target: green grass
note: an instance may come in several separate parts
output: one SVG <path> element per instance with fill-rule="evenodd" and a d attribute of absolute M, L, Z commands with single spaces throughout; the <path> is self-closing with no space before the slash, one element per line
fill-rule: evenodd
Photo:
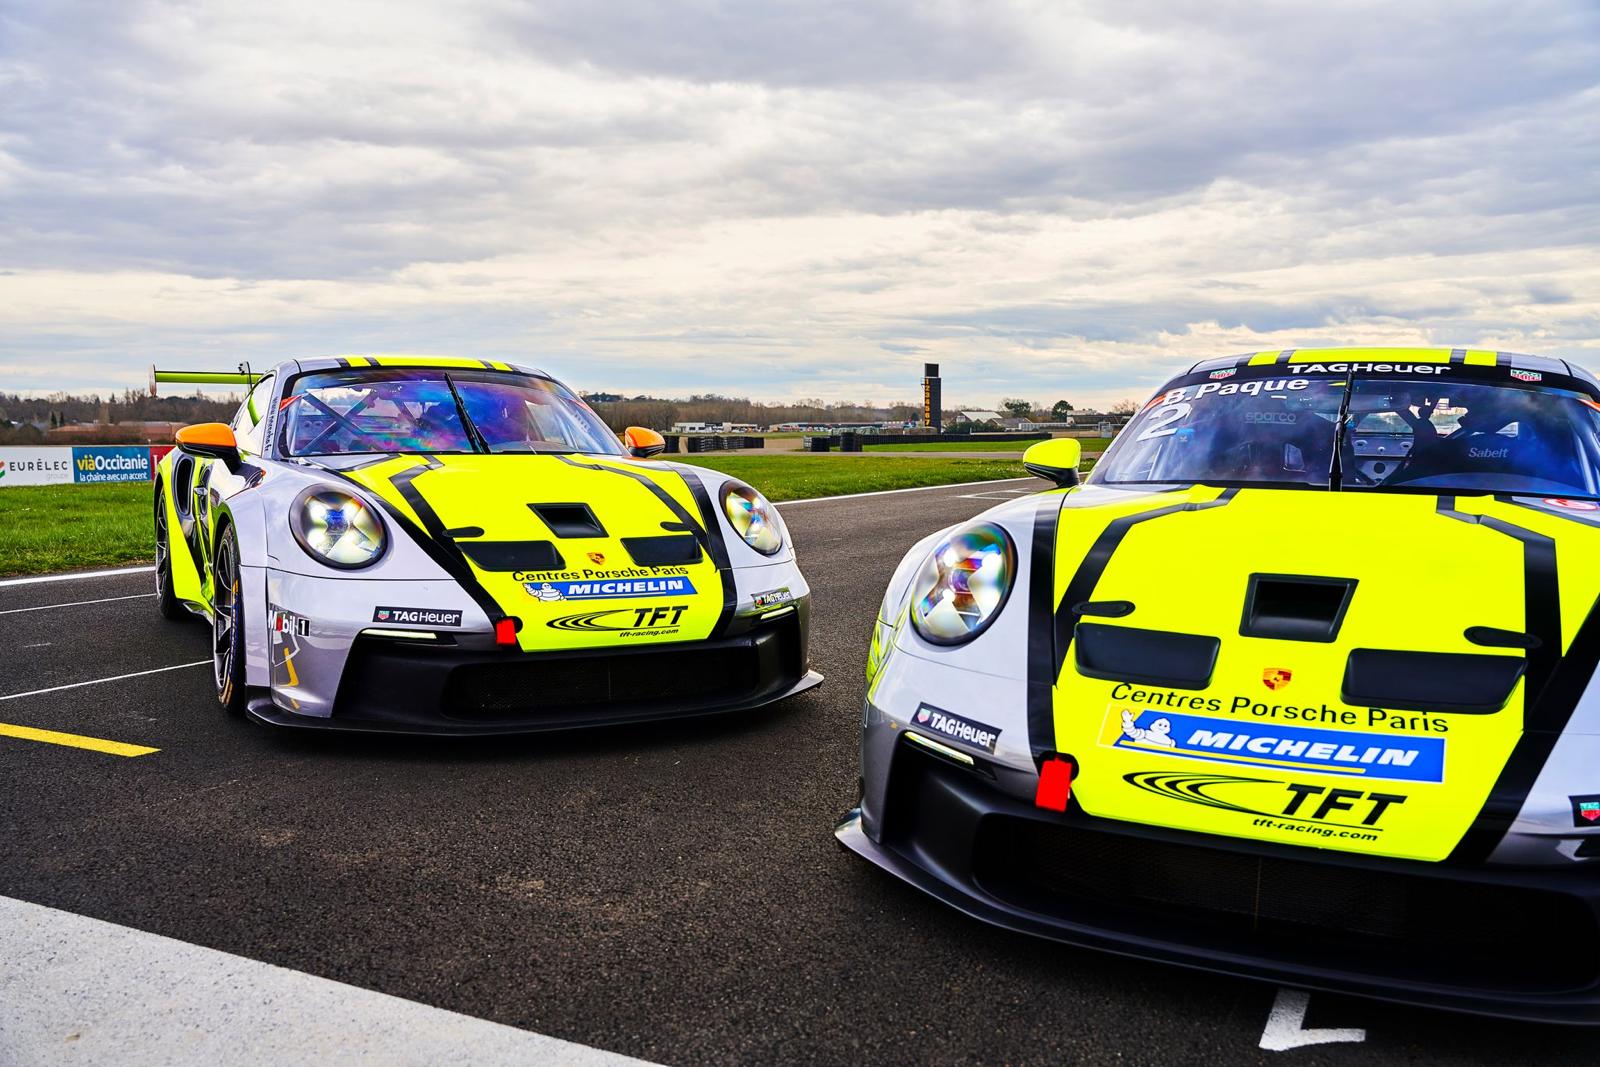
<path fill-rule="evenodd" d="M 766 456 L 712 455 L 672 456 L 673 460 L 721 471 L 751 484 L 774 502 L 893 489 L 952 484 L 1027 476 L 1018 461 L 976 458 L 864 457 L 801 454 Z"/>
<path fill-rule="evenodd" d="M 909 440 L 903 443 L 877 444 L 864 445 L 864 450 L 871 452 L 906 453 L 929 452 L 978 452 L 989 451 L 1020 452 L 1025 450 L 1037 441 L 997 441 L 978 438 L 967 441 L 923 441 Z"/>
<path fill-rule="evenodd" d="M 1017 452 L 1024 451 L 1037 441 L 998 441 L 976 438 L 969 441 L 919 441 L 911 440 L 904 443 L 874 444 L 865 446 L 865 450 L 871 452 L 908 453 L 971 452 L 984 451 Z M 1102 452 L 1109 443 L 1109 438 L 1080 438 L 1080 442 L 1084 452 Z"/>
<path fill-rule="evenodd" d="M 153 560 L 152 485 L 141 483 L 81 485 L 25 486 L 0 488 L 0 575 L 31 574 Z"/>
<path fill-rule="evenodd" d="M 149 483 L 0 487 L 0 576 L 45 573 L 153 560 L 152 487 Z M 943 459 L 912 457 L 838 457 L 792 454 L 767 456 L 713 455 L 670 458 L 721 471 L 752 484 L 774 501 L 1025 476 L 1019 462 L 988 459 Z"/>

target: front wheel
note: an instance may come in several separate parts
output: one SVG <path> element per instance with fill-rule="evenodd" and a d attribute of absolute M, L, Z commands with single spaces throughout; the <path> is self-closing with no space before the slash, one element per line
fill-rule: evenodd
<path fill-rule="evenodd" d="M 219 703 L 230 715 L 243 715 L 246 703 L 246 691 L 244 675 L 244 613 L 241 594 L 241 581 L 237 538 L 231 524 L 224 526 L 216 548 L 213 569 L 213 654 L 216 691 Z"/>
<path fill-rule="evenodd" d="M 155 573 L 157 605 L 159 614 L 166 619 L 175 621 L 190 618 L 189 612 L 175 594 L 172 577 L 172 562 L 169 527 L 163 489 L 158 484 L 155 496 L 154 513 L 154 525 L 156 560 Z"/>

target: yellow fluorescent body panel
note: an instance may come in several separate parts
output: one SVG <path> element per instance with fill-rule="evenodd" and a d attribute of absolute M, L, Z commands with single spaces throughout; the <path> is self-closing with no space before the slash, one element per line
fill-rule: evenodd
<path fill-rule="evenodd" d="M 1150 630 L 1218 637 L 1221 644 L 1209 687 L 1191 691 L 1080 676 L 1069 650 L 1054 692 L 1055 747 L 1081 763 L 1072 793 L 1092 815 L 1228 836 L 1428 861 L 1444 860 L 1471 826 L 1523 731 L 1525 682 L 1518 682 L 1505 708 L 1493 714 L 1393 711 L 1346 705 L 1341 694 L 1347 654 L 1355 647 L 1402 648 L 1428 652 L 1517 655 L 1471 644 L 1463 633 L 1471 625 L 1526 632 L 1523 544 L 1491 527 L 1440 515 L 1433 495 L 1300 492 L 1244 489 L 1225 505 L 1164 515 L 1130 526 L 1086 600 L 1128 600 L 1139 607 L 1127 624 Z M 1240 618 L 1249 573 L 1314 575 L 1355 580 L 1357 585 L 1335 643 L 1240 637 Z M 1554 539 L 1558 550 L 1563 640 L 1570 642 L 1600 590 L 1600 572 L 1589 564 L 1600 552 L 1600 529 L 1481 497 L 1459 497 L 1456 511 L 1489 515 Z M 1177 504 L 1216 500 L 1219 490 L 1200 487 L 1072 513 L 1057 531 L 1055 599 L 1060 600 L 1086 554 L 1112 519 Z M 1363 755 L 1407 747 L 1442 754 L 1442 768 L 1419 778 Z M 1226 749 L 1218 734 L 1242 735 L 1333 745 L 1328 750 Z M 1125 722 L 1150 733 L 1149 740 L 1126 731 Z"/>

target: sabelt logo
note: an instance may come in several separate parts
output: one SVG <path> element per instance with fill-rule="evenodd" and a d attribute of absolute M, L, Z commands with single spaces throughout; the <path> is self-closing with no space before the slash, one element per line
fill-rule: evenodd
<path fill-rule="evenodd" d="M 381 606 L 374 609 L 372 622 L 433 626 L 458 627 L 462 625 L 463 611 L 455 610 Z"/>
<path fill-rule="evenodd" d="M 1220 775 L 1203 775 L 1145 771 L 1125 774 L 1122 779 L 1132 787 L 1166 798 L 1190 804 L 1257 817 L 1253 825 L 1317 833 L 1323 827 L 1330 836 L 1337 827 L 1380 833 L 1383 828 L 1379 825 L 1392 810 L 1408 801 L 1402 794 L 1362 789 L 1335 788 L 1283 780 Z"/>

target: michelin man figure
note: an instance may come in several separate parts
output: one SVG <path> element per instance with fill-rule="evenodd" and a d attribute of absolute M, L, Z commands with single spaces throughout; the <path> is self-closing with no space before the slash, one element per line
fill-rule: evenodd
<path fill-rule="evenodd" d="M 1146 728 L 1136 727 L 1134 712 L 1126 709 L 1121 712 L 1123 734 L 1132 740 L 1148 744 L 1175 748 L 1175 741 L 1170 735 L 1171 723 L 1166 717 L 1158 717 Z"/>

